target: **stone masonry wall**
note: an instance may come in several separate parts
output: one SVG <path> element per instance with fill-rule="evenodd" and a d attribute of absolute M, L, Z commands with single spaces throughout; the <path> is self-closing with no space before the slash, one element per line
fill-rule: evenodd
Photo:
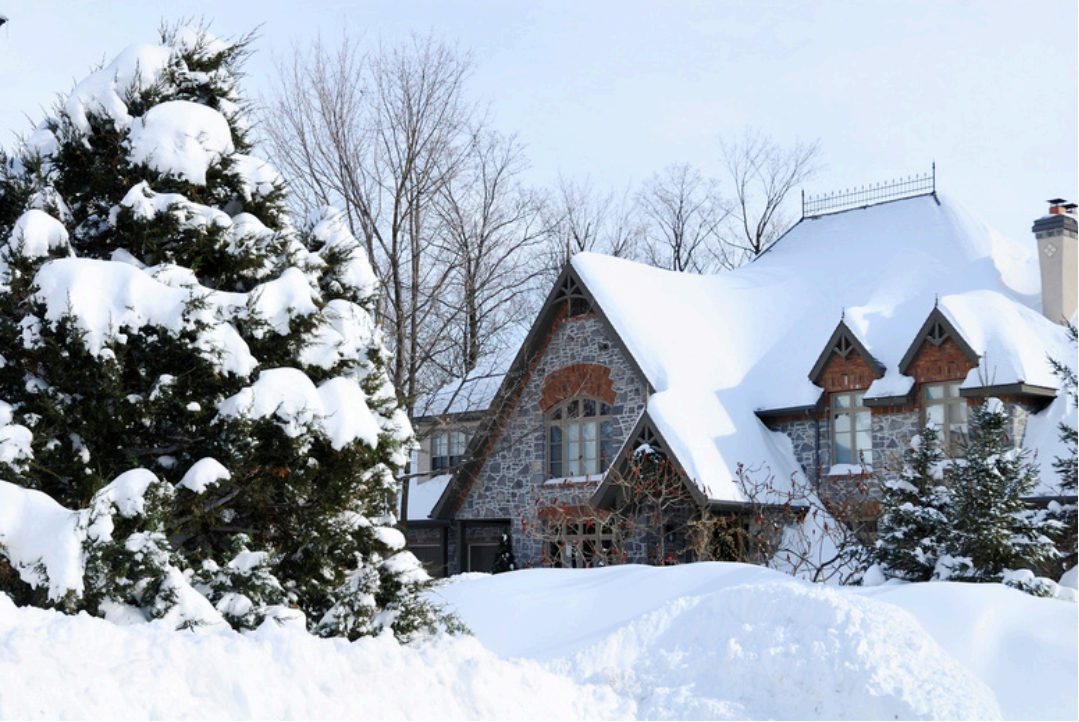
<path fill-rule="evenodd" d="M 613 438 L 616 449 L 622 444 L 645 408 L 646 386 L 609 335 L 603 322 L 595 315 L 566 318 L 560 322 L 519 397 L 519 402 L 507 418 L 457 515 L 461 519 L 510 518 L 515 556 L 521 565 L 538 565 L 542 559 L 544 543 L 527 531 L 538 523 L 538 509 L 553 503 L 588 499 L 599 480 L 572 486 L 546 483 L 546 418 L 540 403 L 545 383 L 553 373 L 560 394 L 573 393 L 566 381 L 575 375 L 564 370 L 569 367 L 589 365 L 589 370 L 578 375 L 583 387 L 581 393 L 599 396 L 590 385 L 600 383 L 614 395 L 612 406 Z M 545 405 L 552 403 L 551 390 L 556 385 L 548 383 Z"/>

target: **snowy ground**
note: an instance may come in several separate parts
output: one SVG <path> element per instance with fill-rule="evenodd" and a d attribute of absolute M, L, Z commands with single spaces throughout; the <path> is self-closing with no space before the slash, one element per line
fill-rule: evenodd
<path fill-rule="evenodd" d="M 595 570 L 530 570 L 495 576 L 473 575 L 437 590 L 437 596 L 456 609 L 476 635 L 403 648 L 387 637 L 353 643 L 314 639 L 301 630 L 268 626 L 245 636 L 221 629 L 177 633 L 157 624 L 121 628 L 100 620 L 16 607 L 0 594 L 0 718 L 468 718 L 472 719 L 675 718 L 818 718 L 829 719 L 956 718 L 1077 719 L 1079 610 L 1074 603 L 1034 598 L 998 585 L 929 584 L 886 586 L 860 590 L 813 586 L 761 568 L 722 564 L 698 564 L 670 568 L 624 567 Z"/>

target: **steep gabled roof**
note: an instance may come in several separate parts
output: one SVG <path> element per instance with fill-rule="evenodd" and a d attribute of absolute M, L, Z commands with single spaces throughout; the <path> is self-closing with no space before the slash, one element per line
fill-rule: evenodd
<path fill-rule="evenodd" d="M 971 363 L 979 364 L 979 354 L 973 350 L 962 334 L 958 332 L 946 314 L 942 311 L 938 305 L 932 310 L 898 365 L 901 374 L 908 375 L 912 366 L 924 344 L 928 343 L 938 347 L 949 339 L 955 343 Z"/>
<path fill-rule="evenodd" d="M 867 351 L 862 342 L 842 319 L 825 345 L 824 349 L 809 373 L 809 378 L 811 382 L 818 385 L 823 375 L 828 363 L 835 354 L 845 359 L 852 351 L 857 353 L 867 365 L 872 373 L 878 378 L 882 377 L 885 372 L 885 367 Z"/>
<path fill-rule="evenodd" d="M 788 436 L 770 430 L 756 414 L 767 409 L 803 410 L 817 405 L 822 392 L 809 378 L 820 360 L 821 339 L 845 337 L 882 373 L 866 394 L 883 401 L 909 393 L 913 381 L 898 368 L 939 296 L 943 316 L 980 356 L 985 354 L 974 337 L 986 339 L 987 348 L 1009 348 L 1024 337 L 1011 335 L 1006 326 L 1015 322 L 1040 338 L 1038 349 L 1068 348 L 1063 328 L 1036 320 L 1040 280 L 1034 243 L 1005 239 L 946 198 L 923 196 L 801 221 L 763 255 L 737 270 L 709 276 L 682 274 L 589 253 L 578 254 L 561 275 L 492 404 L 494 414 L 469 447 L 469 460 L 432 513 L 448 519 L 459 505 L 554 327 L 563 300 L 581 298 L 591 305 L 650 388 L 646 411 L 618 456 L 624 459 L 642 428 L 661 438 L 671 459 L 710 502 L 722 504 L 745 501 L 736 479 L 739 463 L 774 476 L 778 487 L 803 475 Z M 970 306 L 983 302 L 989 292 L 1006 312 L 972 315 Z M 1028 369 L 1034 361 L 1022 354 L 1008 369 Z M 1039 383 L 1055 391 L 1057 383 L 1038 374 Z M 842 312 L 845 331 L 831 325 Z M 1032 418 L 1031 428 L 1045 425 Z"/>
<path fill-rule="evenodd" d="M 820 360 L 821 341 L 836 335 L 834 319 L 843 312 L 845 329 L 884 373 L 866 394 L 886 399 L 909 393 L 912 380 L 898 372 L 899 363 L 934 305 L 935 297 L 992 291 L 1026 320 L 1038 302 L 1039 276 L 1033 241 L 1017 242 L 1000 236 L 948 199 L 925 196 L 801 221 L 767 252 L 745 267 L 708 277 L 678 274 L 616 259 L 581 253 L 572 262 L 582 281 L 655 390 L 647 405 L 647 420 L 666 441 L 673 459 L 712 501 L 740 501 L 743 497 L 736 480 L 737 465 L 765 469 L 779 482 L 802 474 L 787 436 L 769 430 L 755 413 L 763 409 L 803 409 L 816 405 L 821 393 L 808 377 Z M 1038 323 L 1038 331 L 1063 340 L 1063 329 Z"/>
<path fill-rule="evenodd" d="M 571 305 L 583 304 L 604 323 L 624 356 L 640 377 L 644 378 L 643 373 L 607 320 L 605 315 L 571 263 L 566 263 L 502 380 L 490 403 L 487 416 L 468 444 L 464 458 L 453 478 L 431 511 L 431 518 L 449 519 L 454 516 L 467 495 L 469 489 L 486 461 L 486 457 L 500 434 L 507 417 L 516 405 L 519 395 L 543 353 L 555 328 Z"/>

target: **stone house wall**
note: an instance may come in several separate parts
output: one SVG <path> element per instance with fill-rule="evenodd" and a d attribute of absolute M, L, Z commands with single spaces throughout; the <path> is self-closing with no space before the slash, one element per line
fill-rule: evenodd
<path fill-rule="evenodd" d="M 615 450 L 620 447 L 645 408 L 647 386 L 620 350 L 601 319 L 593 314 L 560 319 L 518 397 L 519 401 L 505 420 L 457 515 L 460 520 L 508 519 L 516 558 L 521 566 L 542 564 L 545 542 L 532 532 L 543 523 L 538 517 L 539 509 L 558 503 L 574 504 L 586 502 L 598 484 L 599 478 L 571 485 L 547 483 L 546 462 L 547 433 L 545 408 L 576 395 L 591 395 L 610 402 L 612 409 L 612 439 Z"/>

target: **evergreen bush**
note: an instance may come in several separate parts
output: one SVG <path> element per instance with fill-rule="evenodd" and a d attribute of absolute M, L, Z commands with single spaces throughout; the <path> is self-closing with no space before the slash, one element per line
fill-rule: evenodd
<path fill-rule="evenodd" d="M 419 594 L 429 580 L 392 525 L 396 475 L 413 443 L 411 429 L 386 375 L 387 355 L 372 317 L 376 281 L 361 246 L 332 208 L 296 222 L 287 210 L 285 182 L 269 165 L 255 157 L 237 81 L 250 36 L 228 44 L 199 29 L 177 27 L 163 31 L 160 45 L 133 46 L 78 85 L 11 157 L 0 158 L 0 482 L 42 493 L 64 508 L 84 511 L 82 581 L 46 595 L 26 592 L 45 584 L 49 571 L 32 545 L 0 549 L 10 570 L 0 580 L 19 599 L 111 617 L 173 618 L 180 625 L 224 620 L 247 629 L 285 608 L 299 609 L 314 633 L 354 637 L 390 628 L 403 639 L 439 628 L 443 617 Z M 112 494 L 124 473 L 147 474 L 141 488 Z"/>

